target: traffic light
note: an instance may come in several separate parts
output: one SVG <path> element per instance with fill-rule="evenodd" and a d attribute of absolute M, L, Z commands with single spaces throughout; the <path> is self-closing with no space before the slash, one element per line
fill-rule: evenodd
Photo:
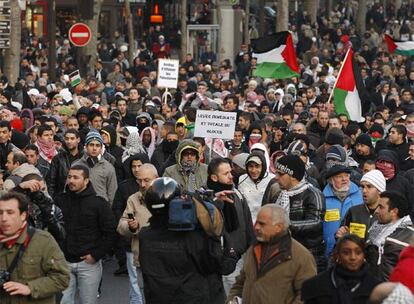
<path fill-rule="evenodd" d="M 153 23 L 158 24 L 162 24 L 163 22 L 163 17 L 160 13 L 159 15 L 159 8 L 158 4 L 155 4 L 153 14 L 151 14 L 150 18 L 150 22 Z"/>

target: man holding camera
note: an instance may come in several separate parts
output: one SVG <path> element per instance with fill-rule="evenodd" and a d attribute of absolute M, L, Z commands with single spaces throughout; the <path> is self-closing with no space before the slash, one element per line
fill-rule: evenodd
<path fill-rule="evenodd" d="M 47 232 L 28 227 L 27 221 L 29 201 L 25 195 L 14 192 L 10 192 L 2 196 L 0 200 L 0 302 L 4 304 L 23 303 L 54 304 L 56 294 L 64 290 L 69 285 L 69 270 L 63 254 L 53 237 Z"/>

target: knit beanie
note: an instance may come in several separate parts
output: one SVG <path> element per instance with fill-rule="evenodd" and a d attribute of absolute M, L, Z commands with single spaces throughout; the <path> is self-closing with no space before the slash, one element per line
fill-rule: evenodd
<path fill-rule="evenodd" d="M 342 130 L 338 128 L 332 128 L 327 131 L 325 139 L 325 143 L 326 143 L 330 145 L 339 145 L 343 146 L 344 134 Z"/>
<path fill-rule="evenodd" d="M 384 176 L 381 171 L 380 171 L 376 169 L 368 172 L 361 178 L 361 182 L 363 182 L 364 181 L 369 183 L 375 187 L 378 191 L 382 192 L 386 191 L 386 181 Z"/>
<path fill-rule="evenodd" d="M 98 131 L 94 130 L 91 130 L 87 135 L 85 139 L 85 145 L 88 145 L 91 141 L 96 140 L 102 145 L 104 144 L 103 140 L 101 136 Z"/>
<path fill-rule="evenodd" d="M 287 154 L 294 154 L 299 156 L 302 155 L 306 155 L 305 147 L 303 143 L 299 140 L 295 140 L 289 145 L 286 151 Z"/>
<path fill-rule="evenodd" d="M 344 148 L 340 145 L 339 144 L 335 144 L 328 149 L 326 156 L 326 160 L 333 160 L 340 163 L 345 163 L 346 161 L 346 152 Z"/>
<path fill-rule="evenodd" d="M 73 113 L 70 107 L 65 105 L 62 105 L 59 111 L 60 116 L 61 115 L 65 115 L 69 117 L 71 117 Z"/>
<path fill-rule="evenodd" d="M 233 157 L 232 162 L 234 164 L 245 170 L 246 170 L 246 168 L 245 164 L 247 159 L 249 155 L 248 153 L 240 153 Z"/>
<path fill-rule="evenodd" d="M 300 181 L 303 179 L 305 172 L 305 165 L 298 155 L 286 155 L 278 160 L 275 164 L 275 169 L 289 175 L 294 178 Z"/>
<path fill-rule="evenodd" d="M 373 148 L 373 147 L 372 143 L 371 138 L 368 134 L 364 133 L 365 134 L 361 134 L 356 138 L 355 142 L 355 146 L 357 144 L 359 144 L 365 145 L 371 148 Z"/>

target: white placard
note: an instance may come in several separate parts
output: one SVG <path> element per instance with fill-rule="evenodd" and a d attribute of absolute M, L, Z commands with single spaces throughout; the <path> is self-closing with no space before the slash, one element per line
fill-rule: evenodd
<path fill-rule="evenodd" d="M 167 59 L 159 59 L 158 62 L 158 73 L 157 86 L 163 88 L 177 88 L 178 82 L 179 64 L 179 60 Z"/>
<path fill-rule="evenodd" d="M 233 139 L 234 135 L 235 128 L 237 121 L 237 113 L 233 112 L 209 111 L 201 110 L 197 110 L 195 125 L 194 136 L 206 138 L 205 137 L 225 139 Z"/>

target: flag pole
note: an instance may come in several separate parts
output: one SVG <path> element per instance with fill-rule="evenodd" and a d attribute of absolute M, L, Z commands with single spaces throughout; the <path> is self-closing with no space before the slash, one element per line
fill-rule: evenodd
<path fill-rule="evenodd" d="M 333 87 L 331 92 L 327 103 L 331 103 L 331 102 L 333 95 L 334 90 L 336 86 L 338 80 L 340 76 L 345 63 L 350 51 L 353 48 L 351 47 L 350 47 L 347 52 L 345 56 L 342 64 L 338 73 L 338 75 L 336 79 Z"/>

